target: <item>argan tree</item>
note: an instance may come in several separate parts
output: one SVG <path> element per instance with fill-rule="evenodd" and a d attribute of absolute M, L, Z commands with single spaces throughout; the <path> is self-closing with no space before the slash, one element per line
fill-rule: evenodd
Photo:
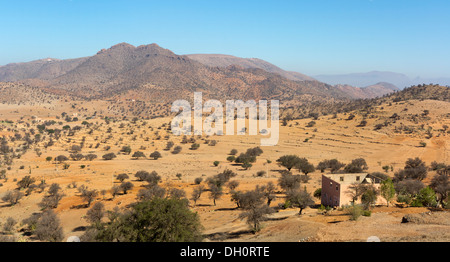
<path fill-rule="evenodd" d="M 146 178 L 150 173 L 144 170 L 139 170 L 141 171 L 137 171 L 134 176 L 136 177 L 138 181 L 144 181 Z"/>
<path fill-rule="evenodd" d="M 115 154 L 111 152 L 111 153 L 104 154 L 102 157 L 104 160 L 111 160 L 117 157 L 116 154 Z"/>
<path fill-rule="evenodd" d="M 445 169 L 450 169 L 449 166 L 445 167 L 445 168 L 438 171 L 431 181 L 430 186 L 435 192 L 438 197 L 438 202 L 442 203 L 448 198 L 450 191 L 450 172 L 446 172 Z"/>
<path fill-rule="evenodd" d="M 306 175 L 315 171 L 315 169 L 314 165 L 309 162 L 306 158 L 300 158 L 295 166 L 298 170 Z"/>
<path fill-rule="evenodd" d="M 39 206 L 42 210 L 46 210 L 49 208 L 57 208 L 60 201 L 64 196 L 64 194 L 60 192 L 60 188 L 58 184 L 54 183 L 49 187 L 48 194 L 48 195 L 43 197 L 42 201 L 38 204 Z"/>
<path fill-rule="evenodd" d="M 300 161 L 300 159 L 298 156 L 294 155 L 286 155 L 282 156 L 278 159 L 276 161 L 279 165 L 285 167 L 289 171 L 298 165 Z"/>
<path fill-rule="evenodd" d="M 128 155 L 130 154 L 132 150 L 130 146 L 123 146 L 120 151 L 127 155 Z"/>
<path fill-rule="evenodd" d="M 116 185 L 115 185 L 111 188 L 110 192 L 113 198 L 114 199 L 116 195 L 118 195 L 121 190 L 120 186 Z"/>
<path fill-rule="evenodd" d="M 182 199 L 186 199 L 186 193 L 183 189 L 175 188 L 170 188 L 167 190 L 167 194 L 166 197 L 169 198 Z"/>
<path fill-rule="evenodd" d="M 182 148 L 181 146 L 175 146 L 172 152 L 172 154 L 177 154 L 181 152 Z"/>
<path fill-rule="evenodd" d="M 34 232 L 38 239 L 42 241 L 58 242 L 63 240 L 63 231 L 60 225 L 60 221 L 56 214 L 51 210 L 47 210 L 40 216 L 36 223 Z"/>
<path fill-rule="evenodd" d="M 146 201 L 142 201 L 132 205 L 128 212 L 118 214 L 112 222 L 104 223 L 100 226 L 94 238 L 99 241 L 104 241 L 111 242 L 115 241 L 126 242 L 197 242 L 202 240 L 202 226 L 198 214 L 190 210 L 185 199 L 165 198 L 156 198 Z"/>
<path fill-rule="evenodd" d="M 94 201 L 98 194 L 98 191 L 94 189 L 90 190 L 86 188 L 87 189 L 82 190 L 81 193 L 81 198 L 88 203 L 85 205 L 88 207 L 90 207 L 90 206 L 93 200 Z"/>
<path fill-rule="evenodd" d="M 17 185 L 19 189 L 23 189 L 27 188 L 36 181 L 35 180 L 35 179 L 28 175 L 24 177 L 18 182 L 17 181 Z"/>
<path fill-rule="evenodd" d="M 58 155 L 55 159 L 57 162 L 61 163 L 68 160 L 70 159 L 66 156 L 62 155 Z"/>
<path fill-rule="evenodd" d="M 421 181 L 424 180 L 427 176 L 427 169 L 426 165 L 419 157 L 413 158 L 415 159 L 410 158 L 405 162 L 405 166 L 404 169 L 407 174 L 406 173 L 407 178 L 409 178 L 416 179 Z"/>
<path fill-rule="evenodd" d="M 204 186 L 202 185 L 198 185 L 198 186 L 194 188 L 192 192 L 190 200 L 191 199 L 194 203 L 194 207 L 196 204 L 196 203 L 201 196 L 204 191 Z"/>
<path fill-rule="evenodd" d="M 344 167 L 344 171 L 347 173 L 361 173 L 368 169 L 368 166 L 364 158 L 358 158 L 353 160 L 352 161 L 352 162 Z"/>
<path fill-rule="evenodd" d="M 97 158 L 97 155 L 95 154 L 89 153 L 91 154 L 87 154 L 84 156 L 86 160 L 91 161 Z"/>
<path fill-rule="evenodd" d="M 323 173 L 326 169 L 330 169 L 331 173 L 334 173 L 339 170 L 343 167 L 345 166 L 345 164 L 340 162 L 336 159 L 330 159 L 328 160 L 324 160 L 318 163 L 317 168 L 318 169 Z"/>
<path fill-rule="evenodd" d="M 159 198 L 164 198 L 166 194 L 166 190 L 158 185 L 156 184 L 149 187 L 142 189 L 140 189 L 137 195 L 137 197 L 140 201 L 144 201 L 151 200 L 156 197 Z"/>
<path fill-rule="evenodd" d="M 427 177 L 428 170 L 424 162 L 419 158 L 410 158 L 405 162 L 405 166 L 404 169 L 400 170 L 394 174 L 394 182 L 403 181 L 401 180 L 409 179 L 413 179 L 421 181 Z"/>
<path fill-rule="evenodd" d="M 377 197 L 378 193 L 373 186 L 372 188 L 367 188 L 363 194 L 361 196 L 361 202 L 365 210 L 369 210 L 371 206 L 375 204 L 377 200 Z"/>
<path fill-rule="evenodd" d="M 143 158 L 145 158 L 145 154 L 144 153 L 140 151 L 137 151 L 133 153 L 132 157 L 136 159 Z"/>
<path fill-rule="evenodd" d="M 156 160 L 162 157 L 161 153 L 157 151 L 155 151 L 149 155 L 151 159 L 152 157 L 155 161 Z"/>
<path fill-rule="evenodd" d="M 349 186 L 347 191 L 345 192 L 347 195 L 351 197 L 352 201 L 351 201 L 353 206 L 356 202 L 366 190 L 365 185 L 358 183 L 354 183 Z"/>
<path fill-rule="evenodd" d="M 123 181 L 129 178 L 129 177 L 126 173 L 122 173 L 118 175 L 117 175 L 116 179 L 120 181 L 121 182 L 125 182 Z"/>
<path fill-rule="evenodd" d="M 276 199 L 275 190 L 276 192 L 276 186 L 272 183 L 274 182 L 268 182 L 267 184 L 260 187 L 257 187 L 262 193 L 264 197 L 266 200 L 267 206 L 270 206 L 271 202 Z"/>
<path fill-rule="evenodd" d="M 100 202 L 97 202 L 87 211 L 85 219 L 90 223 L 93 224 L 99 224 L 104 216 L 105 216 L 105 211 L 104 204 Z"/>
<path fill-rule="evenodd" d="M 261 228 L 261 222 L 265 220 L 267 215 L 274 212 L 273 209 L 264 203 L 264 195 L 261 190 L 257 188 L 257 189 L 243 193 L 239 194 L 239 206 L 244 209 L 244 212 L 239 215 L 239 218 L 247 220 L 247 223 L 251 228 L 253 232 L 258 232 Z"/>
<path fill-rule="evenodd" d="M 391 179 L 387 179 L 387 180 L 382 181 L 380 191 L 382 197 L 386 200 L 387 204 L 388 208 L 389 206 L 389 204 L 395 196 L 395 190 L 394 185 Z"/>
<path fill-rule="evenodd" d="M 418 193 L 419 194 L 420 190 L 424 188 L 425 186 L 421 181 L 413 179 L 404 179 L 406 180 L 399 181 L 394 183 L 394 187 L 397 193 L 397 201 L 402 202 L 410 205 Z"/>
<path fill-rule="evenodd" d="M 160 177 L 156 171 L 152 171 L 145 177 L 144 182 L 145 180 L 148 184 L 147 187 L 151 187 L 158 184 L 161 180 L 161 175 Z"/>
<path fill-rule="evenodd" d="M 17 223 L 17 221 L 12 217 L 8 217 L 2 226 L 2 228 L 3 232 L 7 233 L 11 233 L 12 232 L 14 228 Z"/>
<path fill-rule="evenodd" d="M 10 190 L 12 191 L 8 191 L 3 195 L 2 200 L 2 201 L 10 203 L 11 207 L 12 206 L 18 203 L 20 199 L 24 196 L 24 194 L 18 190 Z"/>
<path fill-rule="evenodd" d="M 214 200 L 213 201 L 214 206 L 216 206 L 216 200 L 220 199 L 222 197 L 223 193 L 223 189 L 222 187 L 215 184 L 209 184 L 210 195 L 210 199 Z"/>
<path fill-rule="evenodd" d="M 305 189 L 301 190 L 291 190 L 287 192 L 287 197 L 286 199 L 290 202 L 292 206 L 300 208 L 299 209 L 299 215 L 301 215 L 304 208 L 314 205 L 314 202 L 311 195 Z"/>
<path fill-rule="evenodd" d="M 134 187 L 134 186 L 131 182 L 127 181 L 128 182 L 122 182 L 120 186 L 119 186 L 120 188 L 123 192 L 123 194 L 128 194 L 126 193 Z"/>
<path fill-rule="evenodd" d="M 278 180 L 278 184 L 280 187 L 282 189 L 287 192 L 288 191 L 298 189 L 300 185 L 300 176 L 298 175 L 294 175 L 290 172 L 282 172 L 282 173 L 279 179 Z"/>

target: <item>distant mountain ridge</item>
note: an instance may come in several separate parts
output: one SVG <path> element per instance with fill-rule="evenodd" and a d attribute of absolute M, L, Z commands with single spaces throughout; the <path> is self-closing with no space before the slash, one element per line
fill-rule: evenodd
<path fill-rule="evenodd" d="M 332 86 L 316 81 L 292 81 L 278 74 L 268 72 L 258 68 L 245 68 L 233 65 L 224 68 L 209 67 L 187 57 L 176 54 L 155 44 L 136 46 L 125 43 L 120 43 L 109 48 L 100 50 L 95 55 L 77 60 L 70 60 L 66 70 L 55 70 L 52 75 L 43 69 L 60 68 L 65 64 L 66 60 L 42 60 L 25 63 L 15 64 L 15 70 L 11 70 L 12 64 L 1 68 L 0 81 L 20 81 L 32 86 L 38 86 L 52 93 L 72 96 L 84 99 L 108 99 L 119 96 L 126 98 L 128 93 L 140 94 L 140 99 L 145 98 L 150 101 L 165 102 L 172 102 L 177 99 L 188 99 L 192 97 L 194 91 L 202 91 L 205 97 L 220 99 L 277 99 L 281 101 L 297 101 L 302 102 L 329 99 L 347 99 L 347 94 Z"/>
<path fill-rule="evenodd" d="M 215 54 L 193 54 L 186 56 L 208 66 L 215 67 L 226 67 L 232 65 L 236 65 L 245 68 L 259 68 L 269 72 L 275 73 L 294 81 L 314 81 L 315 79 L 309 76 L 297 72 L 287 71 L 265 61 L 257 58 L 242 58 L 229 55 Z M 372 83 L 373 80 L 369 80 L 365 82 L 370 84 L 365 85 L 353 86 L 345 84 L 330 84 L 344 92 L 351 98 L 375 98 L 399 90 L 395 85 L 385 82 L 378 82 Z"/>
<path fill-rule="evenodd" d="M 351 95 L 351 97 L 356 98 L 362 99 L 369 98 L 373 98 L 380 97 L 387 94 L 400 90 L 394 85 L 389 83 L 383 82 L 382 82 L 372 85 L 360 88 L 349 85 L 335 85 L 337 88 Z"/>
<path fill-rule="evenodd" d="M 7 82 L 21 82 L 31 86 L 39 87 L 49 93 L 69 95 L 85 99 L 108 99 L 119 96 L 125 98 L 130 94 L 139 94 L 139 98 L 151 101 L 166 102 L 171 102 L 177 99 L 191 98 L 194 91 L 202 91 L 205 97 L 220 99 L 277 99 L 281 101 L 309 102 L 314 101 L 342 100 L 360 98 L 367 98 L 393 91 L 384 86 L 361 88 L 344 88 L 323 83 L 300 73 L 286 71 L 261 59 L 251 58 L 240 58 L 227 55 L 179 55 L 156 44 L 136 46 L 126 43 L 119 43 L 107 49 L 103 49 L 92 56 L 75 59 L 61 60 L 49 58 L 25 63 L 10 64 L 0 67 L 0 81 Z"/>
<path fill-rule="evenodd" d="M 288 79 L 296 81 L 314 81 L 315 79 L 309 76 L 296 72 L 286 71 L 266 61 L 256 58 L 242 58 L 229 55 L 217 54 L 191 54 L 186 56 L 205 65 L 213 67 L 226 67 L 232 65 L 236 65 L 240 66 L 244 68 L 259 68 L 272 73 L 276 73 Z"/>
<path fill-rule="evenodd" d="M 450 78 L 443 77 L 439 78 L 422 78 L 418 77 L 414 78 L 411 78 L 403 74 L 393 72 L 383 71 L 370 71 L 372 72 L 362 73 L 341 74 L 329 75 L 318 75 L 313 77 L 318 80 L 326 83 L 332 85 L 351 85 L 357 87 L 364 87 L 373 85 L 377 83 L 383 82 L 387 82 L 392 84 L 396 86 L 397 88 L 402 89 L 406 87 L 422 84 L 430 84 L 450 85 Z"/>
<path fill-rule="evenodd" d="M 78 66 L 82 63 L 87 60 L 87 57 L 83 58 L 62 60 L 53 58 L 48 58 L 32 61 L 31 62 L 15 63 L 8 64 L 4 66 L 0 66 L 0 80 L 4 82 L 11 81 L 11 82 L 26 79 L 41 79 L 46 80 L 54 78 L 64 74 L 72 70 Z"/>

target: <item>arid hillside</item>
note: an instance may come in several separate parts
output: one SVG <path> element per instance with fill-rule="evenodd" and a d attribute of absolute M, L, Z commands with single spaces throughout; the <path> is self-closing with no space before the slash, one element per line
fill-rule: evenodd
<path fill-rule="evenodd" d="M 84 101 L 43 98 L 41 104 L 17 103 L 3 103 L 0 108 L 0 133 L 3 137 L 1 142 L 0 213 L 1 239 L 9 241 L 48 241 L 35 231 L 29 218 L 50 209 L 58 217 L 62 230 L 62 242 L 72 235 L 93 241 L 92 235 L 87 234 L 91 226 L 88 213 L 97 203 L 101 203 L 106 211 L 129 209 L 132 204 L 154 194 L 156 189 L 163 189 L 167 197 L 187 198 L 189 209 L 198 214 L 203 228 L 204 241 L 363 241 L 370 236 L 376 235 L 383 241 L 450 241 L 449 213 L 444 198 L 440 205 L 426 206 L 417 204 L 419 192 L 411 196 L 415 201 L 410 202 L 399 199 L 405 193 L 399 190 L 389 205 L 370 206 L 369 212 L 355 220 L 347 208 L 326 209 L 314 195 L 321 186 L 321 176 L 332 171 L 326 167 L 323 172 L 318 167 L 323 160 L 337 159 L 342 165 L 337 172 L 345 172 L 355 159 L 364 159 L 363 172 L 383 174 L 397 182 L 396 186 L 404 185 L 399 175 L 407 168 L 407 160 L 418 158 L 426 169 L 425 176 L 420 179 L 421 187 L 432 186 L 436 178 L 446 174 L 450 161 L 449 148 L 450 144 L 448 88 L 433 86 L 442 92 L 437 101 L 422 93 L 429 88 L 407 90 L 376 100 L 355 102 L 344 109 L 335 105 L 329 107 L 338 110 L 331 113 L 298 117 L 296 108 L 287 108 L 283 113 L 292 115 L 280 123 L 280 142 L 274 147 L 260 147 L 261 136 L 200 136 L 186 137 L 173 135 L 170 129 L 171 116 L 167 116 L 164 105 L 154 105 L 154 117 L 133 117 L 128 114 L 133 105 L 133 101 Z M 261 219 L 257 233 L 242 215 L 248 210 L 239 205 L 239 193 L 253 192 L 257 187 L 266 193 L 272 213 Z M 297 190 L 306 190 L 312 201 L 301 213 L 286 188 L 287 178 L 300 179 Z M 278 160 L 285 155 L 294 155 L 307 160 L 315 169 L 308 172 L 294 166 L 290 171 Z M 139 171 L 153 172 L 161 178 L 155 185 L 140 178 Z M 220 177 L 226 177 L 218 195 L 210 182 Z M 248 161 L 238 162 L 249 154 L 255 158 Z M 203 190 L 200 196 L 194 198 L 194 194 L 202 186 Z M 106 214 L 101 221 L 109 223 Z M 310 107 L 316 110 L 327 107 Z"/>
<path fill-rule="evenodd" d="M 255 58 L 241 58 L 233 56 L 228 55 L 214 54 L 194 54 L 190 55 L 185 55 L 189 58 L 199 62 L 210 67 L 227 67 L 235 65 L 245 68 L 259 68 L 269 72 L 278 74 L 282 76 L 291 80 L 298 81 L 314 81 L 315 79 L 300 73 L 282 70 L 282 69 L 278 67 L 263 60 Z"/>

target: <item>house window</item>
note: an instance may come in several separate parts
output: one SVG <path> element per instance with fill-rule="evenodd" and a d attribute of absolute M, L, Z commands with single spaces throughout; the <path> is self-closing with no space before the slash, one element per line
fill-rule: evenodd
<path fill-rule="evenodd" d="M 360 176 L 356 176 L 356 181 L 360 181 Z"/>
<path fill-rule="evenodd" d="M 331 181 L 330 183 L 330 187 L 332 187 L 333 183 Z"/>
<path fill-rule="evenodd" d="M 336 191 L 340 190 L 339 189 L 338 185 L 336 185 Z"/>
<path fill-rule="evenodd" d="M 340 178 L 341 183 L 343 180 L 344 182 L 344 177 L 343 176 L 341 177 Z"/>

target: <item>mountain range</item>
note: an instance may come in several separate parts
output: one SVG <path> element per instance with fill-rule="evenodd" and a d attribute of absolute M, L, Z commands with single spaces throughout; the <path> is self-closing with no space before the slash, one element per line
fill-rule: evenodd
<path fill-rule="evenodd" d="M 259 68 L 269 72 L 278 74 L 288 79 L 296 81 L 314 81 L 315 79 L 309 76 L 296 72 L 290 71 L 286 71 L 266 61 L 256 58 L 242 58 L 229 55 L 217 54 L 194 54 L 190 55 L 186 55 L 186 56 L 203 64 L 208 66 L 215 67 L 227 67 L 233 65 L 238 65 L 244 68 Z"/>
<path fill-rule="evenodd" d="M 327 75 L 317 75 L 313 77 L 318 80 L 326 83 L 332 85 L 348 85 L 360 87 L 369 86 L 379 82 L 389 83 L 395 86 L 399 89 L 415 85 L 424 84 L 431 84 L 450 85 L 450 78 L 443 77 L 437 78 L 420 78 L 422 77 L 411 78 L 404 74 L 397 73 L 393 72 L 383 71 L 370 71 L 372 72 L 360 73 L 345 74 Z"/>
<path fill-rule="evenodd" d="M 0 82 L 18 82 L 42 89 L 52 94 L 64 94 L 85 99 L 108 99 L 121 97 L 142 99 L 150 101 L 171 102 L 177 99 L 190 99 L 195 91 L 202 91 L 205 97 L 220 99 L 277 99 L 281 101 L 293 101 L 297 102 L 322 101 L 362 98 L 370 98 L 383 95 L 398 90 L 394 85 L 382 82 L 361 87 L 349 85 L 332 85 L 301 73 L 286 71 L 261 59 L 253 58 L 241 58 L 228 55 L 195 54 L 191 55 L 178 55 L 155 44 L 136 46 L 125 43 L 120 43 L 107 49 L 103 49 L 92 56 L 73 59 L 61 59 L 48 58 L 22 63 L 16 63 L 0 66 Z"/>

